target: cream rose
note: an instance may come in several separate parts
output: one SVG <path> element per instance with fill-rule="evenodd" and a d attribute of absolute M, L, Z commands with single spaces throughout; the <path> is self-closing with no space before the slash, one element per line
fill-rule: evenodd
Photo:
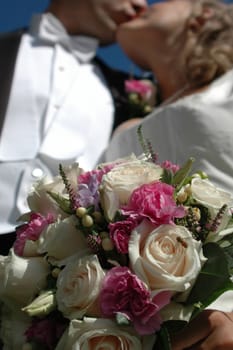
<path fill-rule="evenodd" d="M 49 213 L 53 214 L 56 218 L 59 214 L 63 217 L 67 216 L 64 211 L 62 211 L 48 193 L 49 192 L 55 193 L 68 199 L 68 196 L 65 190 L 65 187 L 63 182 L 61 176 L 57 176 L 52 179 L 45 178 L 40 181 L 36 182 L 33 187 L 29 194 L 27 199 L 30 210 L 36 212 L 46 215 Z M 82 169 L 76 163 L 71 166 L 64 168 L 67 178 L 72 188 L 77 188 L 77 180 L 78 176 L 82 173 Z"/>
<path fill-rule="evenodd" d="M 192 285 L 201 269 L 202 265 L 205 260 L 202 253 L 201 243 L 193 239 L 191 234 L 184 226 L 168 225 L 162 225 L 155 229 L 146 222 L 144 222 L 132 232 L 129 243 L 129 257 L 131 266 L 135 273 L 147 284 L 154 295 L 160 290 L 168 290 L 176 292 L 183 292 L 188 290 Z"/>
<path fill-rule="evenodd" d="M 62 260 L 83 250 L 87 250 L 87 245 L 86 240 L 82 232 L 78 231 L 76 227 L 77 223 L 77 219 L 74 215 L 69 217 L 63 220 L 59 220 L 53 224 L 50 224 L 42 233 L 39 238 L 37 251 L 41 254 L 45 253 L 51 258 L 58 260 Z"/>
<path fill-rule="evenodd" d="M 9 255 L 5 257 L 0 257 L 0 274 L 1 280 L 0 295 L 0 299 L 4 301 L 9 307 L 13 309 L 22 307 L 28 304 L 35 296 L 38 292 L 46 286 L 47 280 L 47 276 L 49 273 L 49 266 L 45 259 L 41 257 L 24 258 L 19 256 L 15 255 L 12 248 Z"/>
<path fill-rule="evenodd" d="M 133 350 L 151 350 L 153 346 L 154 336 L 144 338 L 140 338 L 131 327 L 127 326 L 123 327 L 118 325 L 113 321 L 108 319 L 100 319 L 84 318 L 84 321 L 74 320 L 70 322 L 69 330 L 64 334 L 55 350 L 85 349 L 93 350 L 104 349 Z"/>
<path fill-rule="evenodd" d="M 207 207 L 216 211 L 218 210 L 225 204 L 229 206 L 233 205 L 233 199 L 232 195 L 228 192 L 222 189 L 217 188 L 213 183 L 206 179 L 196 178 L 194 178 L 191 183 L 191 190 L 193 198 L 199 203 Z"/>
<path fill-rule="evenodd" d="M 143 184 L 149 183 L 154 181 L 159 180 L 162 174 L 163 170 L 160 166 L 154 164 L 143 160 L 136 159 L 122 164 L 115 167 L 109 172 L 103 176 L 101 187 L 101 203 L 107 217 L 111 220 L 113 219 L 116 212 L 120 207 L 122 205 L 127 203 L 132 192 L 138 187 Z"/>
<path fill-rule="evenodd" d="M 64 316 L 70 319 L 81 318 L 85 315 L 92 316 L 99 316 L 99 310 L 97 300 L 101 286 L 101 284 L 105 274 L 96 255 L 92 255 L 81 257 L 78 254 L 77 257 L 72 259 L 59 274 L 57 282 L 57 291 L 56 296 L 58 305 L 58 309 L 62 312 Z"/>

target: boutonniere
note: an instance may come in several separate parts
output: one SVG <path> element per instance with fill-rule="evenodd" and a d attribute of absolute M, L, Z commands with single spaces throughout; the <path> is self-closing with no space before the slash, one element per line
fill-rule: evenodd
<path fill-rule="evenodd" d="M 130 79 L 125 81 L 125 90 L 128 96 L 130 117 L 143 117 L 148 114 L 152 111 L 156 103 L 157 89 L 155 85 L 151 80 L 147 79 L 138 80 L 134 79 Z"/>

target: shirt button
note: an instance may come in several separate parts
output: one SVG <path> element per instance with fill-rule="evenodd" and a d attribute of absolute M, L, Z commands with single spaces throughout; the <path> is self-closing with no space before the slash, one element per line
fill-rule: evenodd
<path fill-rule="evenodd" d="M 38 178 L 37 179 L 42 177 L 43 175 L 43 170 L 39 168 L 34 168 L 31 173 L 31 174 L 34 178 Z"/>
<path fill-rule="evenodd" d="M 63 66 L 59 66 L 59 71 L 62 71 L 60 72 L 64 71 L 64 67 Z"/>

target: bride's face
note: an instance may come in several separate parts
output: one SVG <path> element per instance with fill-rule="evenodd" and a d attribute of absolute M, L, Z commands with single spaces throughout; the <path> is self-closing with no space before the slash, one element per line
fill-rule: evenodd
<path fill-rule="evenodd" d="M 192 0 L 171 0 L 169 1 L 161 1 L 150 6 L 137 17 L 130 21 L 121 25 L 118 30 L 117 35 L 117 40 L 128 56 L 141 66 L 148 69 L 147 65 L 148 56 L 153 55 L 153 53 L 164 54 L 169 47 L 171 48 L 174 41 L 186 28 L 187 21 L 190 17 L 192 9 Z"/>

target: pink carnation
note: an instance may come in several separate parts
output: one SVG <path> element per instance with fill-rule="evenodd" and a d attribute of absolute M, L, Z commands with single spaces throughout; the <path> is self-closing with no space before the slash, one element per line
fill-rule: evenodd
<path fill-rule="evenodd" d="M 129 215 L 135 217 L 135 215 L 142 218 L 147 218 L 153 223 L 158 226 L 162 224 L 170 224 L 174 222 L 174 218 L 182 218 L 185 214 L 185 209 L 181 206 L 177 206 L 173 196 L 174 194 L 174 188 L 170 185 L 158 181 L 149 184 L 145 184 L 134 190 L 130 197 L 129 204 L 122 209 L 123 214 Z"/>
<path fill-rule="evenodd" d="M 85 172 L 79 175 L 78 178 L 78 183 L 81 184 L 89 184 L 90 181 L 93 176 L 95 176 L 99 184 L 101 182 L 103 175 L 107 173 L 115 167 L 117 165 L 114 163 L 110 164 L 109 164 L 100 169 L 95 169 L 91 171 Z"/>
<path fill-rule="evenodd" d="M 152 86 L 149 84 L 139 80 L 130 79 L 125 81 L 125 89 L 127 93 L 135 93 L 139 94 L 142 99 L 145 98 L 149 99 L 152 93 Z"/>
<path fill-rule="evenodd" d="M 152 333 L 159 330 L 162 321 L 158 311 L 169 302 L 171 297 L 170 292 L 162 292 L 152 299 L 149 291 L 141 280 L 126 267 L 113 267 L 107 274 L 104 279 L 100 297 L 100 305 L 102 313 L 104 317 L 112 318 L 115 317 L 117 313 L 121 313 L 132 322 L 137 332 L 142 335 Z"/>
<path fill-rule="evenodd" d="M 37 240 L 44 229 L 50 224 L 54 222 L 54 218 L 52 214 L 48 214 L 47 217 L 42 216 L 41 214 L 32 212 L 30 215 L 30 220 L 28 223 L 21 226 L 16 229 L 16 239 L 13 246 L 15 253 L 19 255 L 19 256 L 23 256 L 24 247 L 26 242 L 26 240 L 30 240 L 35 241 Z"/>
<path fill-rule="evenodd" d="M 118 252 L 123 254 L 127 254 L 128 252 L 128 244 L 131 232 L 138 225 L 138 221 L 134 219 L 130 218 L 127 219 L 122 221 L 119 221 L 114 223 L 110 223 L 109 226 L 110 236 Z"/>
<path fill-rule="evenodd" d="M 66 321 L 62 320 L 61 321 L 57 321 L 53 319 L 33 319 L 31 326 L 26 330 L 25 334 L 27 341 L 31 342 L 35 342 L 38 343 L 43 346 L 43 349 L 47 349 L 52 350 L 56 347 L 57 343 L 60 338 L 66 327 L 67 326 Z"/>

